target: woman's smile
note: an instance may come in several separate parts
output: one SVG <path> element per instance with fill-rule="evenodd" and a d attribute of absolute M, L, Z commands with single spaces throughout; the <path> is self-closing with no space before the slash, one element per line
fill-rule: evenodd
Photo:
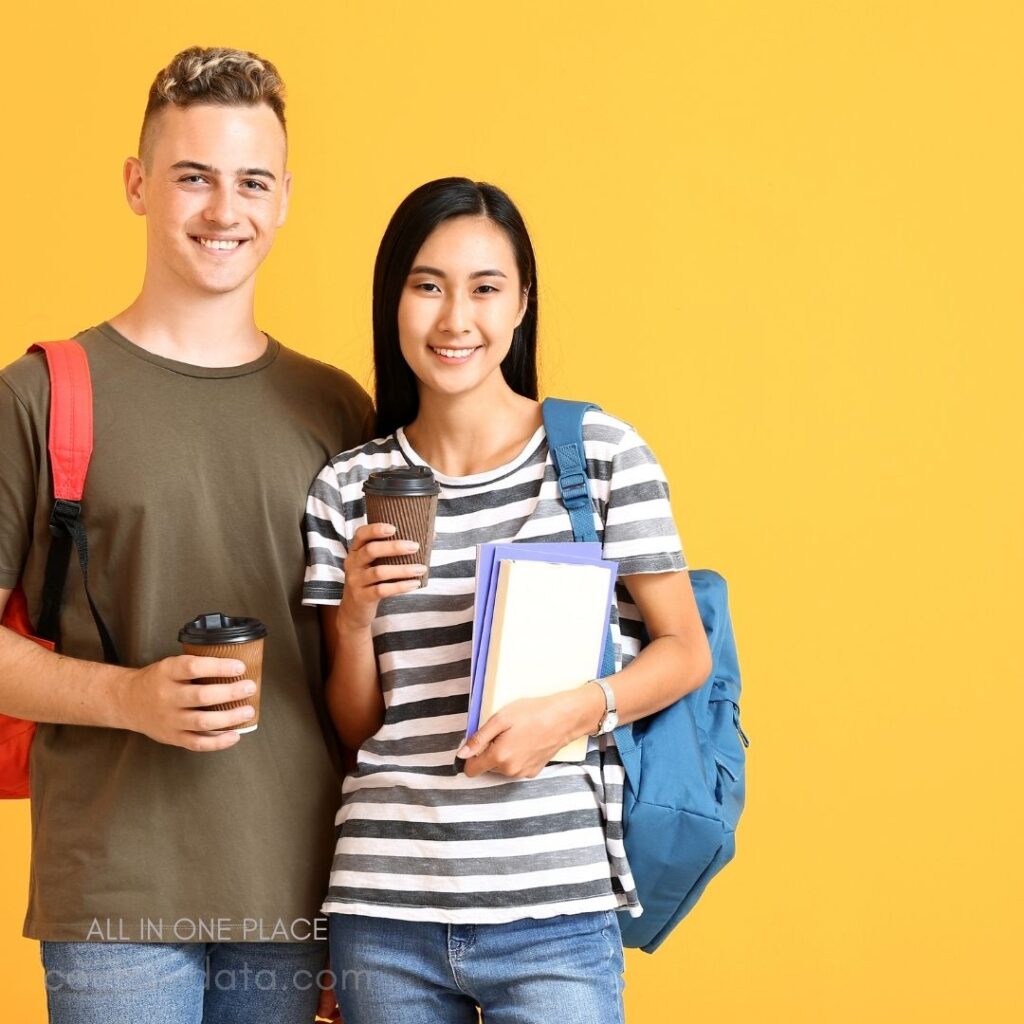
<path fill-rule="evenodd" d="M 428 346 L 431 352 L 444 364 L 453 365 L 463 364 L 469 361 L 475 352 L 479 350 L 482 346 L 455 348 Z"/>

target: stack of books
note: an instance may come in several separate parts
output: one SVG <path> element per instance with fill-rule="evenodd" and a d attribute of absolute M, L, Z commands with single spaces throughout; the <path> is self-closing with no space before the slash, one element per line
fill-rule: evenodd
<path fill-rule="evenodd" d="M 617 571 L 616 563 L 602 559 L 600 543 L 521 543 L 478 545 L 471 667 L 471 687 L 467 739 L 494 713 L 514 700 L 548 695 L 578 686 L 600 674 Z M 551 758 L 555 761 L 582 761 L 586 755 L 588 738 L 584 735 L 566 745 Z"/>

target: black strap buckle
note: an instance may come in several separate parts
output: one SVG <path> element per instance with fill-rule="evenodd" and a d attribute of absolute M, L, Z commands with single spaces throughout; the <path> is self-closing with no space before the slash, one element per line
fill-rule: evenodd
<path fill-rule="evenodd" d="M 81 512 L 81 503 L 77 501 L 64 499 L 56 499 L 50 516 L 49 525 L 52 534 L 58 536 L 69 532 L 69 527 L 79 520 Z"/>

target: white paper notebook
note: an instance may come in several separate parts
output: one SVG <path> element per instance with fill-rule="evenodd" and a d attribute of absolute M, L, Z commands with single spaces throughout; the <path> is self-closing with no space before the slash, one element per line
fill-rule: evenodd
<path fill-rule="evenodd" d="M 598 674 L 607 625 L 611 571 L 603 566 L 502 559 L 498 572 L 490 642 L 483 688 L 480 720 L 484 722 L 496 711 L 517 699 L 544 696 L 580 685 Z M 579 737 L 555 753 L 552 761 L 582 761 L 586 756 L 588 736 Z"/>

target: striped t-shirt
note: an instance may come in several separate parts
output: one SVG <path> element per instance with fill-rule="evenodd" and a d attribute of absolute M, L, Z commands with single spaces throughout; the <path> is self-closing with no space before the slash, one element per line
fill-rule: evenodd
<path fill-rule="evenodd" d="M 371 631 L 386 710 L 382 727 L 358 752 L 356 771 L 346 778 L 338 816 L 336 851 L 323 911 L 446 923 L 489 923 L 622 908 L 637 916 L 641 910 L 622 844 L 622 765 L 610 735 L 592 740 L 584 763 L 550 763 L 533 779 L 513 779 L 491 771 L 470 779 L 454 765 L 467 725 L 476 546 L 485 542 L 572 542 L 571 523 L 559 496 L 556 477 L 543 428 L 539 428 L 517 457 L 501 467 L 463 478 L 434 473 L 441 487 L 428 587 L 381 600 Z M 594 503 L 594 520 L 605 558 L 618 561 L 620 577 L 685 569 L 684 557 L 671 513 L 666 477 L 650 450 L 629 425 L 593 409 L 584 418 L 584 444 Z M 361 485 L 373 469 L 425 463 L 399 431 L 336 456 L 310 488 L 306 518 L 309 558 L 303 596 L 305 604 L 338 604 L 343 593 L 345 557 L 355 530 L 367 521 Z M 611 617 L 617 671 L 639 654 L 641 626 L 638 610 L 620 583 Z"/>

